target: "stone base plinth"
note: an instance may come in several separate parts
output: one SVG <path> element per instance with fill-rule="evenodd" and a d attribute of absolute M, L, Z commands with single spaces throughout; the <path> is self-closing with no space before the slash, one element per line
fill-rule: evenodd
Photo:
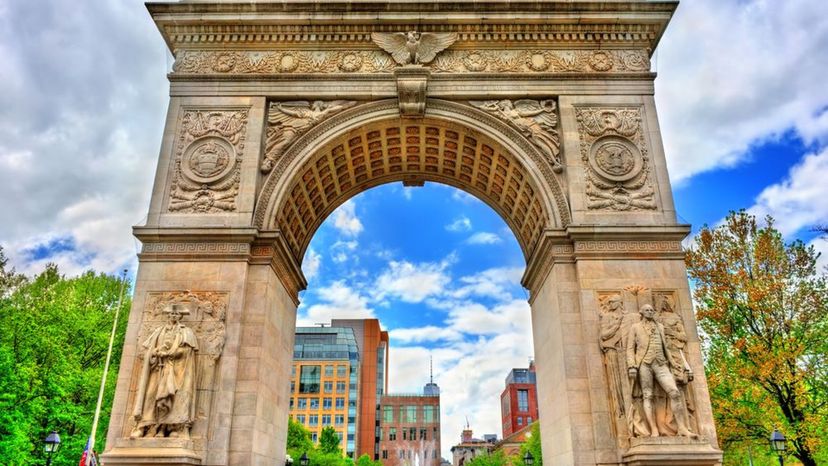
<path fill-rule="evenodd" d="M 691 439 L 683 437 L 657 437 L 655 438 L 634 438 L 630 440 L 630 448 L 623 456 L 623 463 L 632 466 L 670 465 L 689 466 L 712 466 L 722 464 L 722 452 L 712 447 L 708 441 L 703 439 Z"/>
<path fill-rule="evenodd" d="M 149 438 L 131 439 L 119 439 L 115 442 L 115 446 L 101 456 L 102 463 L 107 465 L 130 466 L 153 466 L 157 465 L 176 466 L 202 465 L 202 459 L 194 453 L 192 440 L 166 438 L 162 439 Z"/>

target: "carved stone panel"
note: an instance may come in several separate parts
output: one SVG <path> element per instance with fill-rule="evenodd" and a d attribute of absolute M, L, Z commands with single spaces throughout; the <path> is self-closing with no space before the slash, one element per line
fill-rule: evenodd
<path fill-rule="evenodd" d="M 297 50 L 271 51 L 217 50 L 182 50 L 177 53 L 173 71 L 177 74 L 321 74 L 391 73 L 399 66 L 411 61 L 408 49 L 397 50 L 401 63 L 397 63 L 393 56 L 380 50 L 338 50 L 301 51 Z M 628 73 L 645 73 L 650 71 L 650 59 L 647 49 L 597 50 L 555 50 L 466 49 L 444 51 L 426 63 L 419 50 L 414 53 L 421 57 L 416 61 L 435 73 L 520 73 L 524 74 L 557 73 L 573 74 L 578 73 L 601 74 Z"/>
<path fill-rule="evenodd" d="M 587 209 L 594 210 L 628 211 L 643 210 L 653 210 L 657 208 L 652 178 L 652 168 L 642 126 L 641 107 L 577 107 L 576 112 L 580 142 L 580 151 L 586 177 L 586 185 Z"/>
<path fill-rule="evenodd" d="M 131 432 L 124 432 L 135 438 L 186 436 L 192 438 L 196 450 L 201 450 L 207 438 L 208 422 L 213 395 L 217 389 L 217 376 L 225 341 L 227 304 L 229 295 L 224 292 L 201 292 L 180 291 L 176 292 L 152 292 L 147 296 L 142 325 L 138 338 L 138 358 L 136 364 L 132 400 L 129 405 L 133 419 L 125 425 Z M 192 351 L 193 364 L 185 369 L 190 372 L 186 378 L 192 389 L 192 394 L 187 395 L 188 411 L 191 413 L 186 432 L 168 428 L 163 431 L 148 421 L 153 421 L 152 416 L 144 414 L 153 410 L 152 401 L 147 402 L 147 393 L 155 389 L 153 380 L 164 377 L 165 365 L 171 365 L 159 356 L 160 340 L 158 334 L 172 327 L 179 327 L 183 335 L 187 334 L 194 335 L 196 341 L 186 344 Z M 180 389 L 172 397 L 172 406 L 181 401 L 174 398 L 185 391 Z M 170 318 L 171 310 L 177 315 L 178 322 L 173 325 Z M 140 418 L 133 415 L 136 411 L 142 411 Z M 167 406 L 162 406 L 155 411 L 162 412 Z"/>
<path fill-rule="evenodd" d="M 265 155 L 261 167 L 262 172 L 267 173 L 271 171 L 275 163 L 286 149 L 300 136 L 325 119 L 355 105 L 356 101 L 338 100 L 331 101 L 303 101 L 271 102 L 268 111 L 266 136 Z"/>
<path fill-rule="evenodd" d="M 471 105 L 494 115 L 508 123 L 522 134 L 540 150 L 555 172 L 561 172 L 563 167 L 560 157 L 560 141 L 557 127 L 558 123 L 557 108 L 557 103 L 553 99 L 541 100 L 519 99 L 521 100 L 504 100 L 470 101 Z"/>
<path fill-rule="evenodd" d="M 241 162 L 243 154 L 248 114 L 248 109 L 186 109 L 181 117 L 174 161 L 174 171 L 170 191 L 168 211 L 178 213 L 206 213 L 231 212 L 236 210 L 236 202 L 239 190 Z"/>
<path fill-rule="evenodd" d="M 689 441 L 697 439 L 698 426 L 695 415 L 695 397 L 692 386 L 694 373 L 685 356 L 687 335 L 683 321 L 675 307 L 677 293 L 673 290 L 652 290 L 640 285 L 630 285 L 621 290 L 601 291 L 596 294 L 599 307 L 599 340 L 604 366 L 613 425 L 622 446 L 629 447 L 631 438 L 650 437 L 654 434 L 664 437 L 682 437 Z M 664 359 L 660 364 L 657 356 L 651 362 L 650 345 L 642 345 L 642 340 L 657 341 Z M 667 389 L 659 379 L 659 369 L 672 377 Z M 653 377 L 652 384 L 642 382 L 641 375 L 644 372 Z M 647 322 L 645 307 L 654 310 L 654 319 Z M 652 329 L 649 333 L 642 333 L 642 329 Z M 634 377 L 630 370 L 636 368 Z M 669 393 L 670 387 L 677 392 Z"/>

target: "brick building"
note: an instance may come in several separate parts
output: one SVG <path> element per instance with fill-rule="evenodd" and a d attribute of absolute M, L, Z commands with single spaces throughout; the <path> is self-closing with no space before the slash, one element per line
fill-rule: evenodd
<path fill-rule="evenodd" d="M 354 460 L 365 453 L 375 459 L 379 459 L 379 401 L 381 396 L 387 392 L 388 378 L 388 352 L 389 340 L 387 331 L 382 331 L 379 320 L 375 319 L 332 319 L 331 328 L 349 328 L 353 331 L 359 351 L 360 366 L 359 395 L 357 422 L 357 442 Z"/>
<path fill-rule="evenodd" d="M 424 394 L 389 394 L 382 396 L 380 404 L 381 421 L 380 426 L 380 460 L 386 466 L 441 466 L 440 417 L 440 402 L 439 387 L 432 382 L 425 386 Z"/>
<path fill-rule="evenodd" d="M 349 456 L 354 457 L 357 439 L 358 404 L 360 364 L 358 347 L 354 332 L 351 328 L 322 327 L 298 327 L 295 334 L 290 399 L 290 416 L 310 430 L 313 442 L 317 442 L 323 428 L 329 426 L 333 426 L 341 440 L 342 449 Z"/>
<path fill-rule="evenodd" d="M 515 368 L 511 370 L 505 381 L 506 386 L 501 395 L 502 433 L 504 439 L 538 419 L 538 411 L 535 366 L 531 360 L 528 368 Z"/>
<path fill-rule="evenodd" d="M 461 442 L 451 448 L 452 456 L 452 466 L 463 466 L 474 458 L 478 456 L 489 454 L 497 441 L 496 436 L 489 436 L 490 440 L 473 438 L 473 432 L 468 424 L 461 434 Z"/>

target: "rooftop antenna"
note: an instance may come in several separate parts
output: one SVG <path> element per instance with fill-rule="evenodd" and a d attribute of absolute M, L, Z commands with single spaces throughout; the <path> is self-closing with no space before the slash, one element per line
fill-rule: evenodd
<path fill-rule="evenodd" d="M 433 383 L 433 357 L 434 356 L 430 355 L 430 383 L 434 384 Z"/>
<path fill-rule="evenodd" d="M 470 427 L 470 426 L 467 415 L 465 416 L 466 422 L 466 429 L 469 429 Z"/>

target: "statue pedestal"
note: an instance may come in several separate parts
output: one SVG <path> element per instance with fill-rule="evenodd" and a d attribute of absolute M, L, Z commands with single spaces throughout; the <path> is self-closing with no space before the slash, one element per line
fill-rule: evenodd
<path fill-rule="evenodd" d="M 160 438 L 141 438 L 135 439 L 125 438 L 117 440 L 112 448 L 101 456 L 101 462 L 109 466 L 113 465 L 124 466 L 153 466 L 157 465 L 178 466 L 202 465 L 202 459 L 194 452 L 192 439 Z"/>
<path fill-rule="evenodd" d="M 691 466 L 712 466 L 722 464 L 722 452 L 714 447 L 705 439 L 692 439 L 684 437 L 657 437 L 655 438 L 630 438 L 630 448 L 623 456 L 623 463 L 632 466 L 670 465 Z"/>

